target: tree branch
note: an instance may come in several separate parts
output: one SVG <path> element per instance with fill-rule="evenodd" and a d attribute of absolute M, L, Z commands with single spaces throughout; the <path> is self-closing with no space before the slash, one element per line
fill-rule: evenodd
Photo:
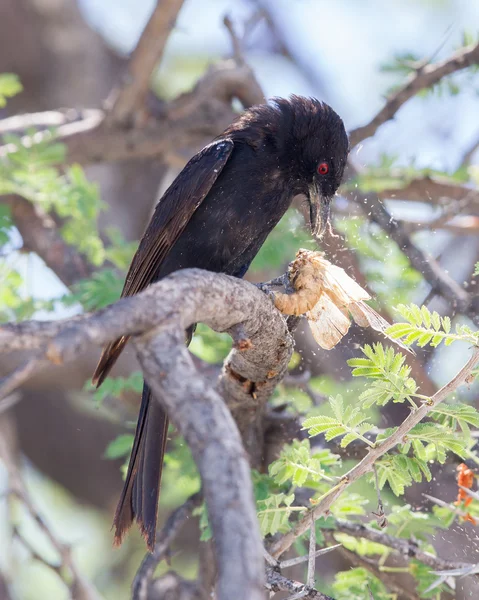
<path fill-rule="evenodd" d="M 158 565 L 167 555 L 171 544 L 178 535 L 181 529 L 190 516 L 194 508 L 200 504 L 202 496 L 199 492 L 187 499 L 185 503 L 179 507 L 170 515 L 161 531 L 157 536 L 158 541 L 155 546 L 153 553 L 147 553 L 137 572 L 132 585 L 132 600 L 148 600 L 148 594 L 149 588 L 152 582 L 154 573 Z"/>
<path fill-rule="evenodd" d="M 61 236 L 53 219 L 38 206 L 16 195 L 0 196 L 0 202 L 9 206 L 13 220 L 23 240 L 24 248 L 37 254 L 67 287 L 80 280 L 90 277 L 94 269 L 92 265 L 73 247 L 68 245 Z"/>
<path fill-rule="evenodd" d="M 157 0 L 156 5 L 131 57 L 127 69 L 122 86 L 116 93 L 117 95 L 107 119 L 110 123 L 114 122 L 121 125 L 132 125 L 135 117 L 139 113 L 145 108 L 145 99 L 150 86 L 150 81 L 153 70 L 160 61 L 169 35 L 175 24 L 177 16 L 185 0 Z"/>
<path fill-rule="evenodd" d="M 77 600 L 101 600 L 98 592 L 79 570 L 73 557 L 71 547 L 60 540 L 54 533 L 36 509 L 24 484 L 14 453 L 7 436 L 3 431 L 0 440 L 0 458 L 8 472 L 10 490 L 9 494 L 18 498 L 24 506 L 38 527 L 43 533 L 59 557 L 59 564 L 53 564 L 44 559 L 38 552 L 31 547 L 27 539 L 16 529 L 15 534 L 30 551 L 33 558 L 41 562 L 56 572 L 68 589 L 71 597 Z M 65 570 L 70 573 L 71 577 L 65 577 Z"/>
<path fill-rule="evenodd" d="M 441 558 L 421 550 L 417 542 L 406 539 L 394 537 L 384 532 L 373 529 L 365 525 L 342 520 L 337 520 L 335 526 L 335 531 L 342 532 L 356 538 L 363 538 L 373 542 L 381 544 L 389 548 L 406 559 L 414 558 L 435 570 L 464 569 L 471 567 L 471 564 L 458 561 L 453 561 Z"/>
<path fill-rule="evenodd" d="M 92 315 L 85 315 L 59 322 L 27 322 L 0 327 L 0 352 L 10 352 L 16 349 L 33 350 L 40 366 L 46 359 L 56 364 L 74 360 L 80 353 L 91 350 L 92 345 L 101 346 L 123 335 L 132 335 L 145 376 L 155 395 L 166 408 L 171 419 L 190 446 L 201 476 L 212 529 L 219 575 L 218 599 L 254 600 L 263 598 L 264 590 L 263 550 L 253 501 L 249 467 L 237 428 L 222 398 L 196 370 L 184 343 L 184 330 L 194 323 L 203 322 L 217 331 L 229 331 L 236 343 L 229 358 L 232 376 L 225 370 L 220 387 L 231 392 L 234 401 L 242 396 L 256 404 L 257 396 L 264 401 L 286 369 L 292 350 L 292 340 L 285 321 L 266 296 L 250 283 L 224 275 L 191 269 L 177 272 L 150 287 L 139 295 L 124 299 Z"/>
<path fill-rule="evenodd" d="M 473 65 L 479 63 L 479 44 L 463 48 L 454 53 L 446 60 L 432 64 L 427 64 L 417 69 L 414 73 L 410 75 L 403 86 L 389 96 L 384 107 L 378 113 L 367 125 L 357 128 L 350 133 L 350 143 L 352 148 L 365 139 L 372 136 L 381 125 L 393 118 L 402 105 L 424 88 L 430 88 L 444 77 Z"/>
<path fill-rule="evenodd" d="M 294 594 L 293 598 L 300 598 L 303 600 L 334 600 L 334 599 L 304 584 L 287 578 L 282 575 L 278 569 L 269 566 L 266 568 L 267 584 L 268 589 L 272 592 L 289 592 L 290 594 Z"/>
<path fill-rule="evenodd" d="M 310 526 L 311 512 L 316 520 L 327 512 L 334 501 L 353 483 L 365 474 L 371 471 L 376 461 L 391 449 L 402 442 L 407 433 L 450 394 L 461 385 L 465 383 L 479 360 L 479 348 L 475 347 L 471 357 L 452 380 L 433 395 L 429 402 L 423 404 L 403 421 L 392 435 L 379 444 L 376 448 L 372 448 L 364 458 L 347 473 L 343 477 L 340 483 L 336 486 L 307 514 L 300 520 L 292 530 L 275 541 L 270 548 L 270 553 L 273 557 L 278 558 L 282 554 L 293 544 L 295 539 L 306 532 Z"/>

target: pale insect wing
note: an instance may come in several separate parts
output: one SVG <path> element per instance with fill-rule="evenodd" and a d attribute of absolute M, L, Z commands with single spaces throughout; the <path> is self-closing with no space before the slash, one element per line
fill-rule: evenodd
<path fill-rule="evenodd" d="M 348 315 L 341 308 L 337 307 L 327 295 L 323 294 L 318 302 L 312 310 L 306 315 L 313 337 L 320 347 L 329 350 L 333 348 L 344 337 L 348 331 L 350 326 L 350 320 Z"/>
<path fill-rule="evenodd" d="M 390 323 L 387 321 L 373 309 L 363 301 L 351 304 L 348 308 L 352 315 L 355 322 L 362 327 L 366 327 L 369 326 L 403 349 L 413 354 L 415 354 L 413 350 L 408 347 L 398 340 L 392 338 L 384 332 L 390 327 Z"/>
<path fill-rule="evenodd" d="M 327 285 L 334 291 L 336 295 L 340 295 L 345 299 L 344 304 L 348 304 L 352 302 L 356 302 L 370 299 L 370 295 L 341 268 L 331 264 L 325 271 L 325 277 Z"/>

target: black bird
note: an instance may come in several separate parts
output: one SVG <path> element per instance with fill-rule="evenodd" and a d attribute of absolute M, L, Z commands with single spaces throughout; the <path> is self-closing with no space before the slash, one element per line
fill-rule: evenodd
<path fill-rule="evenodd" d="M 342 120 L 330 106 L 315 99 L 293 96 L 289 100 L 280 99 L 248 109 L 219 136 L 190 160 L 160 200 L 130 266 L 121 296 L 131 296 L 176 270 L 192 267 L 243 277 L 266 238 L 289 207 L 294 196 L 303 194 L 309 202 L 311 228 L 314 235 L 320 235 L 327 225 L 331 201 L 341 181 L 348 153 L 348 140 Z M 150 391 L 145 382 L 134 441 L 125 482 L 115 516 L 115 543 L 119 543 L 133 521 L 137 521 L 150 550 L 154 548 L 160 479 L 167 436 L 168 419 L 159 402 L 151 401 Z M 93 383 L 100 387 L 129 339 L 122 337 L 105 347 L 93 377 Z"/>

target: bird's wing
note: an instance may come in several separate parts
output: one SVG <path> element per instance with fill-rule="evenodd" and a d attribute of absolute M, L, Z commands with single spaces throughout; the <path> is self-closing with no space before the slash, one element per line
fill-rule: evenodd
<path fill-rule="evenodd" d="M 231 155 L 234 145 L 231 139 L 221 139 L 210 144 L 204 148 L 190 160 L 157 204 L 152 218 L 142 238 L 128 271 L 121 297 L 134 295 L 147 287 L 152 281 L 159 267 L 185 228 L 195 211 L 206 197 Z M 99 386 L 104 380 L 129 338 L 124 336 L 105 347 L 92 379 L 93 383 Z"/>
<path fill-rule="evenodd" d="M 230 139 L 224 139 L 207 146 L 191 159 L 160 200 L 130 266 L 121 297 L 134 295 L 149 285 L 159 266 L 185 228 L 192 216 L 209 192 L 230 157 L 234 144 Z"/>

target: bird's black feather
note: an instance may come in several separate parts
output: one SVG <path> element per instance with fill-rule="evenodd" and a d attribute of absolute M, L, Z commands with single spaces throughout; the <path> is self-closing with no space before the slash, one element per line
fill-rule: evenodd
<path fill-rule="evenodd" d="M 329 106 L 315 99 L 292 96 L 289 100 L 275 99 L 272 103 L 253 107 L 246 111 L 213 142 L 192 158 L 160 200 L 129 269 L 122 296 L 136 294 L 150 284 L 181 268 L 195 267 L 242 277 L 268 235 L 289 207 L 294 196 L 299 194 L 310 195 L 313 188 L 327 203 L 339 187 L 348 155 L 348 141 L 342 120 Z M 168 419 L 159 403 L 152 401 L 150 390 L 145 384 L 135 438 L 124 488 L 115 517 L 116 532 L 115 538 L 118 543 L 133 521 L 137 520 L 150 548 L 154 546 L 159 483 L 166 441 Z M 94 383 L 101 385 L 128 340 L 124 336 L 105 348 L 93 378 Z M 328 162 L 329 170 L 326 176 L 318 176 L 317 165 Z"/>

